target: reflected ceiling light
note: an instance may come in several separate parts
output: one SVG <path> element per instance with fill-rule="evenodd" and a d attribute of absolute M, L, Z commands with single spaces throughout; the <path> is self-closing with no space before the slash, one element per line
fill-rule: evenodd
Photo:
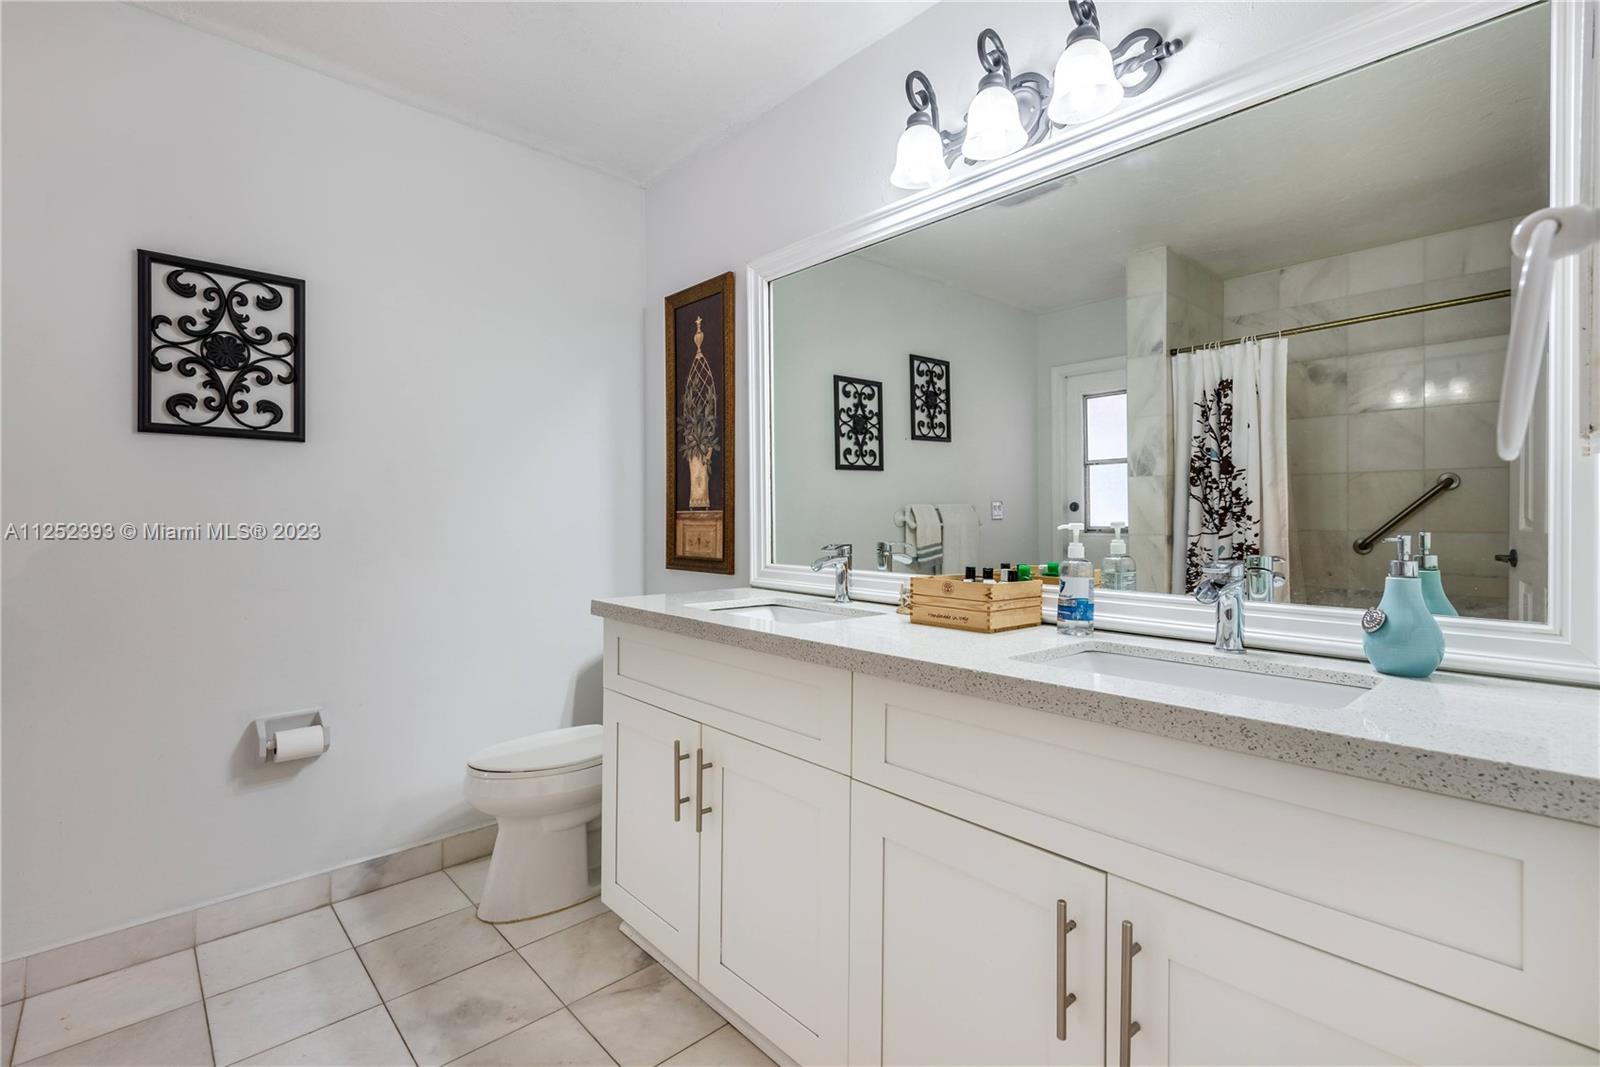
<path fill-rule="evenodd" d="M 946 136 L 940 132 L 937 100 L 930 82 L 922 71 L 912 71 L 906 78 L 905 89 L 907 98 L 913 109 L 897 145 L 895 164 L 890 179 L 891 183 L 900 188 L 915 190 L 933 188 L 948 182 L 950 175 L 949 163 L 946 157 Z"/>
<path fill-rule="evenodd" d="M 977 38 L 977 52 L 983 71 L 976 95 L 968 109 L 966 128 L 952 133 L 940 129 L 938 107 L 931 83 L 922 71 L 912 71 L 906 80 L 906 95 L 913 110 L 899 139 L 890 183 L 911 191 L 938 187 L 949 180 L 950 168 L 959 157 L 972 163 L 996 160 L 1043 141 L 1054 125 L 1072 125 L 1091 121 L 1112 111 L 1122 99 L 1142 93 L 1160 76 L 1163 62 L 1183 46 L 1182 40 L 1165 41 L 1159 32 L 1148 28 L 1132 32 L 1113 50 L 1103 44 L 1094 0 L 1072 0 L 1069 6 L 1076 24 L 1056 64 L 1054 84 L 1036 71 L 1013 75 L 1007 51 L 997 31 L 986 27 Z"/>
<path fill-rule="evenodd" d="M 978 56 L 985 71 L 978 84 L 978 91 L 968 111 L 966 132 L 962 148 L 963 156 L 972 161 L 986 161 L 1005 157 L 1028 144 L 1029 134 L 1023 127 L 1020 103 L 1011 86 L 1012 78 L 1008 55 L 998 34 L 993 29 L 985 28 L 977 39 Z"/>

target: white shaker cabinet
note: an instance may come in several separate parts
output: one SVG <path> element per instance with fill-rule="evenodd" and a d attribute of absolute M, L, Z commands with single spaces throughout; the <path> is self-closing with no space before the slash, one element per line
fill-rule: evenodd
<path fill-rule="evenodd" d="M 1105 874 L 875 789 L 857 783 L 853 792 L 850 1063 L 854 1064 L 965 1065 L 1104 1064 Z"/>
<path fill-rule="evenodd" d="M 1321 1065 L 1427 1063 L 1472 1064 L 1542 1064 L 1595 1063 L 1595 1052 L 1549 1034 L 1114 876 L 1108 879 L 1105 938 L 1108 975 L 1105 1023 L 1108 1063 L 1123 1065 L 1211 1064 L 1248 1065 Z"/>
<path fill-rule="evenodd" d="M 695 825 L 696 752 L 700 749 L 700 724 L 612 691 L 605 694 L 605 743 L 603 765 L 602 852 L 602 891 L 605 904 L 686 972 L 695 974 L 698 947 L 700 838 Z"/>
<path fill-rule="evenodd" d="M 706 727 L 703 742 L 707 768 L 700 873 L 700 984 L 801 1064 L 843 1064 L 846 1058 L 849 907 L 850 780 L 844 775 Z"/>

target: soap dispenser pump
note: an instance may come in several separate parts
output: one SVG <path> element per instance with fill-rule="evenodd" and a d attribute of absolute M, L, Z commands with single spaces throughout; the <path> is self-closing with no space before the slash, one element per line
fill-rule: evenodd
<path fill-rule="evenodd" d="M 1075 636 L 1089 636 L 1093 631 L 1094 601 L 1093 568 L 1085 556 L 1085 547 L 1079 539 L 1084 529 L 1084 523 L 1075 522 L 1059 525 L 1058 530 L 1070 531 L 1071 541 L 1067 546 L 1067 559 L 1062 563 L 1057 606 L 1057 628 L 1060 633 Z"/>
<path fill-rule="evenodd" d="M 1111 526 L 1113 533 L 1108 553 L 1101 566 L 1101 584 L 1104 589 L 1132 591 L 1137 588 L 1136 564 L 1132 557 L 1127 554 L 1127 545 L 1124 536 L 1125 525 L 1113 523 Z"/>
<path fill-rule="evenodd" d="M 1424 601 L 1417 559 L 1412 556 L 1412 538 L 1407 534 L 1384 539 L 1396 545 L 1396 559 L 1390 562 L 1382 598 L 1378 606 L 1367 610 L 1362 616 L 1363 646 L 1366 657 L 1380 673 L 1413 678 L 1427 678 L 1442 662 L 1444 651 L 1444 634 Z"/>
<path fill-rule="evenodd" d="M 1422 531 L 1416 535 L 1419 567 L 1418 571 L 1424 603 L 1434 616 L 1456 617 L 1459 613 L 1450 602 L 1443 588 L 1437 555 L 1432 552 L 1431 542 L 1432 532 Z"/>

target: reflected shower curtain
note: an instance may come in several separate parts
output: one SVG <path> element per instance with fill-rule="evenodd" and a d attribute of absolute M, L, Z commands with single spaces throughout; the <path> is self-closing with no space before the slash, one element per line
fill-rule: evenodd
<path fill-rule="evenodd" d="M 1202 565 L 1217 558 L 1266 554 L 1289 558 L 1289 504 L 1286 407 L 1287 341 L 1277 336 L 1184 353 L 1171 358 L 1176 463 L 1172 515 L 1172 591 L 1192 592 L 1200 581 Z"/>

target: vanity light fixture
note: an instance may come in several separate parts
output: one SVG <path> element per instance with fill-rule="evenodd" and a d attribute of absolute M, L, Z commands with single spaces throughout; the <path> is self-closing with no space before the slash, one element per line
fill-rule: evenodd
<path fill-rule="evenodd" d="M 940 131 L 937 99 L 930 81 L 922 71 L 914 70 L 906 78 L 905 93 L 913 109 L 897 145 L 895 164 L 890 180 L 893 185 L 907 189 L 928 189 L 944 184 L 951 177 L 947 156 L 948 136 Z"/>
<path fill-rule="evenodd" d="M 1013 75 L 1005 44 L 995 30 L 986 27 L 977 38 L 977 52 L 983 72 L 963 130 L 952 133 L 940 129 L 938 104 L 930 81 L 920 69 L 907 75 L 905 91 L 912 110 L 898 143 L 890 184 L 903 189 L 920 190 L 938 187 L 950 179 L 950 168 L 959 157 L 976 163 L 999 159 L 1045 140 L 1053 125 L 1075 125 L 1109 114 L 1123 98 L 1143 93 L 1158 79 L 1164 61 L 1183 47 L 1181 39 L 1165 40 L 1158 31 L 1148 28 L 1133 31 L 1112 51 L 1101 41 L 1098 15 L 1093 0 L 1071 0 L 1069 7 L 1076 24 L 1055 67 L 1054 84 L 1036 71 Z"/>
<path fill-rule="evenodd" d="M 1048 112 L 1050 120 L 1057 125 L 1076 125 L 1108 115 L 1125 97 L 1139 95 L 1152 86 L 1161 73 L 1163 61 L 1184 47 L 1181 39 L 1166 40 L 1155 29 L 1143 28 L 1128 34 L 1113 52 L 1102 42 L 1095 0 L 1070 0 L 1069 9 L 1077 25 L 1068 37 L 1055 69 Z"/>

